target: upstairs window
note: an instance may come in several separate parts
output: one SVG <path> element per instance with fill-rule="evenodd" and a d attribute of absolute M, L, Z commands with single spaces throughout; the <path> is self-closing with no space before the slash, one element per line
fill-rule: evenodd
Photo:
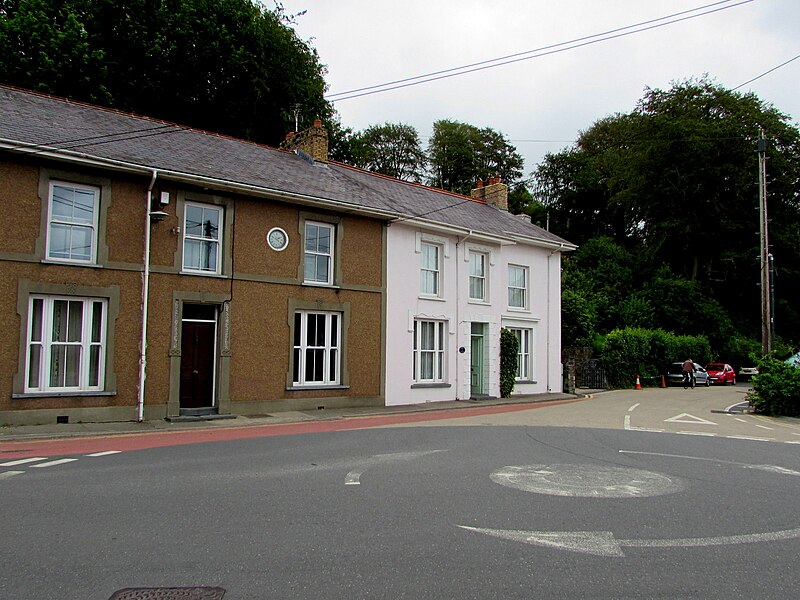
<path fill-rule="evenodd" d="M 439 245 L 427 243 L 421 243 L 420 248 L 421 259 L 420 266 L 420 293 L 424 295 L 438 296 L 440 288 L 440 260 L 441 254 Z"/>
<path fill-rule="evenodd" d="M 523 309 L 527 308 L 528 297 L 527 286 L 528 279 L 527 272 L 527 268 L 521 266 L 509 265 L 508 270 L 508 307 Z"/>
<path fill-rule="evenodd" d="M 49 192 L 47 250 L 47 258 L 51 260 L 92 264 L 96 262 L 97 246 L 99 203 L 100 194 L 98 188 L 83 185 L 59 182 L 51 182 Z"/>
<path fill-rule="evenodd" d="M 331 224 L 307 221 L 305 225 L 304 266 L 304 282 L 309 283 L 327 285 L 333 285 L 333 269 L 335 226 Z"/>
<path fill-rule="evenodd" d="M 486 302 L 486 254 L 475 252 L 469 252 L 469 296 L 470 300 Z"/>
<path fill-rule="evenodd" d="M 216 274 L 221 274 L 221 253 L 223 214 L 223 208 L 211 205 L 192 204 L 187 202 L 185 206 L 183 252 L 183 270 L 193 272 Z"/>

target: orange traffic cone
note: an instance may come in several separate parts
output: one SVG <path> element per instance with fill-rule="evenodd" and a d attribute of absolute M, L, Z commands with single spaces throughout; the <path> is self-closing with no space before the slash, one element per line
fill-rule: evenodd
<path fill-rule="evenodd" d="M 661 382 L 661 388 L 666 388 L 665 376 L 662 373 Z"/>
<path fill-rule="evenodd" d="M 636 378 L 635 389 L 639 390 L 642 389 L 642 386 L 640 382 L 640 376 L 637 374 Z"/>

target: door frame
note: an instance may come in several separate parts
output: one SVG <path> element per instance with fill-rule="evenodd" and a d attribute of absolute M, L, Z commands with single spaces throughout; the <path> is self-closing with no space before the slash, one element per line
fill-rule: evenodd
<path fill-rule="evenodd" d="M 181 344 L 182 344 L 186 323 L 199 323 L 212 324 L 210 356 L 210 380 L 210 392 L 211 403 L 205 406 L 191 407 L 184 407 L 179 405 L 181 414 L 200 413 L 204 414 L 217 412 L 217 381 L 218 359 L 219 321 L 219 309 L 217 305 L 205 304 L 200 304 L 200 306 L 205 306 L 213 310 L 214 319 L 192 318 L 181 318 Z M 181 377 L 179 387 L 179 391 L 178 395 L 180 404 L 181 393 L 181 389 L 183 382 Z M 181 371 L 183 368 L 183 350 L 181 350 Z M 184 304 L 195 304 L 190 302 Z"/>
<path fill-rule="evenodd" d="M 470 397 L 481 396 L 486 395 L 486 334 L 487 324 L 482 322 L 471 322 L 470 329 Z M 476 374 L 473 370 L 477 368 L 477 372 L 478 386 L 472 385 Z M 478 357 L 474 350 L 476 341 L 479 345 Z"/>
<path fill-rule="evenodd" d="M 229 295 L 201 292 L 174 291 L 172 297 L 171 321 L 169 349 L 169 386 L 165 409 L 163 401 L 156 398 L 148 398 L 145 403 L 146 419 L 180 417 L 181 335 L 183 312 L 183 304 L 208 304 L 215 305 L 217 309 L 217 328 L 215 358 L 215 404 L 217 414 L 231 414 L 230 389 L 231 347 L 231 303 Z"/>

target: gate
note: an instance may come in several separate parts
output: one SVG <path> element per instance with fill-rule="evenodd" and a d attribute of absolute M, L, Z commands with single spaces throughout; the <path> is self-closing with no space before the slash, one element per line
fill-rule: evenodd
<path fill-rule="evenodd" d="M 576 386 L 580 388 L 589 389 L 608 389 L 608 384 L 606 378 L 605 371 L 601 363 L 598 359 L 591 359 L 577 366 L 576 371 Z"/>

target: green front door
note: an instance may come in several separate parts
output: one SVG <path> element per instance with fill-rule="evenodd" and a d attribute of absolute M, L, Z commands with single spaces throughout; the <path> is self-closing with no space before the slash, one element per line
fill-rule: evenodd
<path fill-rule="evenodd" d="M 471 388 L 470 392 L 471 396 L 485 395 L 484 384 L 484 323 L 471 323 L 471 357 L 470 361 L 471 373 Z"/>

